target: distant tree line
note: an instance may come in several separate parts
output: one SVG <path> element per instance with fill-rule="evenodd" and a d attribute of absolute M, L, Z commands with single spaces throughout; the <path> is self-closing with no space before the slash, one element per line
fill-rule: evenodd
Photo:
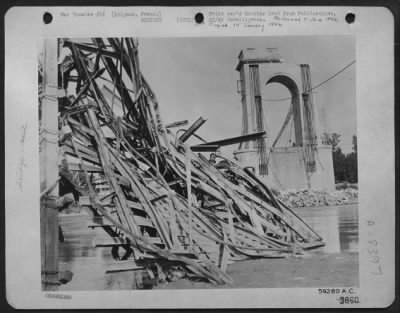
<path fill-rule="evenodd" d="M 352 140 L 352 153 L 344 154 L 339 146 L 340 140 L 341 135 L 336 133 L 324 133 L 322 140 L 324 144 L 328 144 L 332 146 L 332 153 L 334 170 L 335 180 L 336 183 L 341 182 L 358 183 L 358 175 L 357 152 L 357 136 L 353 135 Z"/>

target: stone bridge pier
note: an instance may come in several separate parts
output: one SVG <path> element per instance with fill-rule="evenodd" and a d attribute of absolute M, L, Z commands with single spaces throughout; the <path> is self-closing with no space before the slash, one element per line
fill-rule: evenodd
<path fill-rule="evenodd" d="M 245 166 L 252 167 L 257 175 L 270 184 L 281 190 L 309 188 L 331 190 L 335 190 L 332 154 L 331 147 L 322 144 L 318 131 L 318 118 L 313 100 L 310 65 L 306 64 L 289 64 L 284 62 L 277 53 L 275 49 L 248 49 L 240 51 L 239 62 L 236 69 L 240 74 L 240 78 L 238 86 L 242 104 L 242 135 L 265 130 L 263 106 L 263 88 L 272 83 L 279 83 L 289 90 L 291 97 L 291 107 L 278 135 L 282 133 L 289 121 L 293 120 L 294 140 L 290 146 L 281 147 L 278 143 L 278 138 L 269 138 L 267 133 L 263 139 L 252 142 L 242 143 L 234 153 L 235 157 Z"/>

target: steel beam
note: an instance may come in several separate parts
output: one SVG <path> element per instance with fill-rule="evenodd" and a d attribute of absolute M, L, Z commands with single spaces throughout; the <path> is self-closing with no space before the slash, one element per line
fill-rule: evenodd
<path fill-rule="evenodd" d="M 225 146 L 230 145 L 237 144 L 242 142 L 251 141 L 262 138 L 266 133 L 265 131 L 261 131 L 263 132 L 258 132 L 256 133 L 239 136 L 210 142 L 195 146 L 200 148 L 204 146 L 215 146 L 213 145 L 220 146 Z"/>
<path fill-rule="evenodd" d="M 186 142 L 206 121 L 207 120 L 201 117 L 200 117 L 180 136 L 179 140 L 183 142 Z"/>

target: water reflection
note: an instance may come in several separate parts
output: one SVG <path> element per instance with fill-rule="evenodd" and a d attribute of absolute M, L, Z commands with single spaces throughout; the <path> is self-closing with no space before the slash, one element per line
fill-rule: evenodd
<path fill-rule="evenodd" d="M 115 274 L 105 274 L 107 267 L 114 262 L 111 253 L 110 248 L 94 248 L 93 241 L 108 240 L 108 235 L 100 228 L 91 229 L 87 226 L 92 223 L 89 216 L 79 215 L 81 216 L 61 216 L 61 224 L 64 232 L 65 242 L 60 244 L 60 270 L 71 270 L 74 274 L 73 279 L 70 283 L 61 286 L 60 290 L 108 290 L 135 289 L 135 276 L 134 272 L 123 272 Z M 304 208 L 299 208 L 294 211 L 321 236 L 326 244 L 321 250 L 326 253 L 339 253 L 358 252 L 358 209 L 357 205 L 348 205 L 346 206 Z"/>
<path fill-rule="evenodd" d="M 358 207 L 354 206 L 351 210 L 339 210 L 340 217 L 339 220 L 341 221 L 339 225 L 339 230 L 340 240 L 342 248 L 342 251 L 357 252 L 359 251 L 358 244 L 359 239 L 358 224 Z"/>
<path fill-rule="evenodd" d="M 294 211 L 321 236 L 326 244 L 322 249 L 325 253 L 339 253 L 358 252 L 358 205 L 346 205 L 344 206 L 321 207 L 303 208 L 298 208 Z"/>

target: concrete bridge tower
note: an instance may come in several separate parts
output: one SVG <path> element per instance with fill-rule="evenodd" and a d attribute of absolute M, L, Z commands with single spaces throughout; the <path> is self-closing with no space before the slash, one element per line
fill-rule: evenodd
<path fill-rule="evenodd" d="M 279 83 L 286 87 L 291 95 L 291 106 L 286 118 L 276 138 L 269 138 L 268 132 L 265 137 L 253 142 L 247 142 L 240 145 L 238 150 L 234 152 L 235 156 L 243 165 L 254 168 L 257 175 L 281 189 L 296 189 L 309 188 L 334 190 L 334 176 L 331 146 L 322 145 L 317 129 L 318 119 L 313 100 L 310 66 L 306 64 L 285 64 L 275 49 L 247 49 L 241 51 L 239 55 L 239 62 L 236 69 L 240 74 L 240 92 L 242 99 L 242 135 L 266 130 L 263 108 L 263 88 L 271 83 Z M 294 141 L 290 146 L 278 146 L 279 138 L 289 121 L 293 121 Z"/>

